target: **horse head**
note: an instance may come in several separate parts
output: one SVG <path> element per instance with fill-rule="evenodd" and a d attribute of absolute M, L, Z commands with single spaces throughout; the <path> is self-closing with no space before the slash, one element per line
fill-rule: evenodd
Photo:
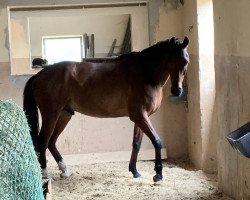
<path fill-rule="evenodd" d="M 175 96 L 181 96 L 183 91 L 182 82 L 183 84 L 184 77 L 187 70 L 187 66 L 189 62 L 189 56 L 187 51 L 187 47 L 189 43 L 189 40 L 186 36 L 183 41 L 184 42 L 181 42 L 173 37 L 173 38 L 170 39 L 169 44 L 171 48 L 171 55 L 169 58 L 169 71 L 171 82 L 171 93 Z"/>

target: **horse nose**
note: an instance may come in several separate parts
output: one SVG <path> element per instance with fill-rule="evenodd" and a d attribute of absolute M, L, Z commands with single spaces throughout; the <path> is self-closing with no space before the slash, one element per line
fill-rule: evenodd
<path fill-rule="evenodd" d="M 175 96 L 180 96 L 182 94 L 183 90 L 184 89 L 179 87 L 177 88 L 173 88 L 172 86 L 171 91 L 171 93 Z"/>

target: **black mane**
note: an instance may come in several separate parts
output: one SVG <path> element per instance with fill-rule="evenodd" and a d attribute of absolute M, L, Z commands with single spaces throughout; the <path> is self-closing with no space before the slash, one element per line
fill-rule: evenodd
<path fill-rule="evenodd" d="M 107 62 L 111 62 L 118 61 L 124 59 L 130 58 L 131 59 L 140 58 L 145 61 L 148 62 L 156 62 L 160 60 L 162 56 L 168 54 L 166 53 L 171 53 L 170 50 L 172 51 L 176 49 L 182 43 L 177 39 L 173 39 L 173 41 L 169 39 L 168 39 L 164 41 L 161 41 L 141 51 L 135 51 L 128 53 L 117 56 L 119 57 L 109 58 L 102 58 L 98 59 L 94 58 L 88 58 L 87 57 L 86 62 L 102 63 Z"/>
<path fill-rule="evenodd" d="M 160 59 L 161 59 L 162 56 L 168 54 L 166 53 L 171 53 L 179 47 L 182 43 L 182 42 L 177 39 L 173 38 L 172 39 L 168 39 L 164 41 L 161 41 L 157 43 L 156 44 L 144 49 L 144 50 L 136 52 L 132 52 L 118 56 L 115 60 L 119 60 L 123 58 L 127 58 L 129 57 L 131 58 L 139 56 L 140 57 L 144 60 L 149 61 L 156 61 Z"/>
<path fill-rule="evenodd" d="M 140 52 L 141 56 L 145 57 L 143 58 L 146 59 L 155 59 L 161 57 L 162 54 L 166 54 L 166 51 L 169 49 L 170 41 L 168 40 L 164 41 L 163 41 L 156 43 L 156 44 L 149 47 L 145 49 Z"/>
<path fill-rule="evenodd" d="M 156 59 L 162 56 L 162 55 L 166 55 L 166 53 L 170 53 L 177 49 L 182 43 L 178 39 L 172 38 L 173 39 L 168 39 L 164 41 L 161 41 L 152 46 L 145 49 L 140 52 L 143 57 L 148 58 Z"/>

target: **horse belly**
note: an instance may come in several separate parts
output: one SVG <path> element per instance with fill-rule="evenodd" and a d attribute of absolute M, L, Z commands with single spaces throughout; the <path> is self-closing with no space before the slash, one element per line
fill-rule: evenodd
<path fill-rule="evenodd" d="M 83 114 L 94 117 L 106 118 L 119 117 L 127 116 L 128 115 L 127 104 L 125 100 L 126 98 L 120 96 L 114 95 L 101 95 L 103 94 L 96 95 L 93 91 L 93 94 L 74 101 L 72 102 L 72 106 L 74 110 Z"/>

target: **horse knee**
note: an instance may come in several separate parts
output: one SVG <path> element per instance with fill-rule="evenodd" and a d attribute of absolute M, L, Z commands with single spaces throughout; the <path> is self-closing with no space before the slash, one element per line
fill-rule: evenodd
<path fill-rule="evenodd" d="M 154 149 L 161 149 L 162 148 L 161 141 L 162 140 L 156 139 L 158 140 L 153 140 L 152 142 L 154 147 L 156 148 Z"/>

